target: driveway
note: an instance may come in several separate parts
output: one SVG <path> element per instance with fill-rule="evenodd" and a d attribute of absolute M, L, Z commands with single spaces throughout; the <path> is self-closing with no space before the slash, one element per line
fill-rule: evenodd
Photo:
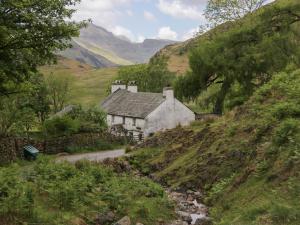
<path fill-rule="evenodd" d="M 125 150 L 123 149 L 118 149 L 120 150 L 105 151 L 89 153 L 80 154 L 64 156 L 58 157 L 57 160 L 59 162 L 66 161 L 74 163 L 74 162 L 85 159 L 85 160 L 94 161 L 100 162 L 106 159 L 112 158 L 116 158 L 121 157 L 125 155 Z"/>

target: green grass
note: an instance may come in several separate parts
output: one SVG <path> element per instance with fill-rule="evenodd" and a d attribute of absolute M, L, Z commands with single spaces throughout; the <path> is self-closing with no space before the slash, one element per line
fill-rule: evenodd
<path fill-rule="evenodd" d="M 103 99 L 108 95 L 108 89 L 111 83 L 117 76 L 118 68 L 111 68 L 95 69 L 88 66 L 80 63 L 76 61 L 67 59 L 61 58 L 57 65 L 49 66 L 42 67 L 40 70 L 46 77 L 52 74 L 65 76 L 69 76 L 71 81 L 71 89 L 68 104 L 80 104 L 86 107 L 93 106 L 100 104 Z"/>
<path fill-rule="evenodd" d="M 118 56 L 114 53 L 101 48 L 100 46 L 95 45 L 91 43 L 87 44 L 87 43 L 80 42 L 79 40 L 74 40 L 77 44 L 87 49 L 97 55 L 103 56 L 103 57 L 112 62 L 115 64 L 120 65 L 133 65 L 134 63 L 128 60 L 122 58 Z"/>
<path fill-rule="evenodd" d="M 12 164 L 6 167 L 0 167 L 0 224 L 49 224 L 53 225 L 68 224 L 78 224 L 74 221 L 82 221 L 80 224 L 94 224 L 97 217 L 105 216 L 108 212 L 113 212 L 115 216 L 113 220 L 116 221 L 123 217 L 128 215 L 134 223 L 140 222 L 146 225 L 155 225 L 162 221 L 170 221 L 174 216 L 174 211 L 172 203 L 169 200 L 162 187 L 145 178 L 138 178 L 132 175 L 123 173 L 115 173 L 111 168 L 102 166 L 98 164 L 84 161 L 79 162 L 74 165 L 66 162 L 62 163 L 55 163 L 52 158 L 40 156 L 38 161 L 25 164 Z M 107 225 L 113 222 L 112 221 L 100 224 Z"/>
<path fill-rule="evenodd" d="M 211 207 L 211 214 L 215 224 L 230 225 L 247 225 L 254 224 L 265 225 L 269 224 L 282 225 L 288 224 L 293 225 L 299 224 L 300 218 L 300 137 L 300 115 L 299 111 L 300 105 L 300 70 L 276 73 L 270 82 L 259 88 L 251 98 L 242 106 L 236 108 L 222 117 L 207 121 L 197 121 L 187 128 L 177 128 L 154 137 L 148 144 L 158 143 L 154 149 L 147 148 L 134 151 L 131 159 L 132 165 L 144 172 L 151 174 L 169 186 L 187 189 L 202 189 L 205 193 L 205 203 Z M 167 143 L 163 140 L 168 139 Z"/>

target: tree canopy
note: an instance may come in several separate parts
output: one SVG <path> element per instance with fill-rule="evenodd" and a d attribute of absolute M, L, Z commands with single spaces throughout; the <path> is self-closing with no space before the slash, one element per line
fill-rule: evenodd
<path fill-rule="evenodd" d="M 208 20 L 211 23 L 215 25 L 223 23 L 227 21 L 232 21 L 243 18 L 245 15 L 251 13 L 261 7 L 265 2 L 266 4 L 267 0 L 210 0 L 205 11 L 205 16 Z"/>
<path fill-rule="evenodd" d="M 81 0 L 1 0 L 0 3 L 0 95 L 8 95 L 16 92 L 21 84 L 29 79 L 31 75 L 37 72 L 37 67 L 55 61 L 55 53 L 70 46 L 69 41 L 71 37 L 79 35 L 79 29 L 85 23 L 76 23 L 71 21 L 71 17 L 75 11 L 72 7 Z"/>
<path fill-rule="evenodd" d="M 252 15 L 244 19 L 242 26 L 238 24 L 227 32 L 218 34 L 210 40 L 202 42 L 197 48 L 193 49 L 190 55 L 190 61 L 191 71 L 184 77 L 178 78 L 176 85 L 176 93 L 180 98 L 189 100 L 195 99 L 204 91 L 216 85 L 217 90 L 211 98 L 214 103 L 214 113 L 222 113 L 225 99 L 230 93 L 234 92 L 237 84 L 241 96 L 249 96 L 257 87 L 269 80 L 272 73 L 282 70 L 289 64 L 295 64 L 299 65 L 299 35 L 300 5 L 298 1 L 293 1 L 288 4 L 275 4 L 266 7 L 255 15 L 255 21 Z"/>
<path fill-rule="evenodd" d="M 167 59 L 163 57 L 153 57 L 148 65 L 144 64 L 125 67 L 121 68 L 118 73 L 118 80 L 121 80 L 127 83 L 130 81 L 136 81 L 140 91 L 151 92 L 155 92 L 160 93 L 164 87 L 171 85 L 175 76 L 174 74 L 170 72 L 167 68 Z"/>

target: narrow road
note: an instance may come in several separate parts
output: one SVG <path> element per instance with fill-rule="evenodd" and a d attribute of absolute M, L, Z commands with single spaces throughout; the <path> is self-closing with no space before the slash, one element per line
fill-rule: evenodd
<path fill-rule="evenodd" d="M 57 158 L 57 162 L 67 161 L 70 162 L 74 163 L 74 162 L 85 159 L 85 160 L 94 161 L 100 162 L 106 159 L 113 158 L 117 158 L 125 155 L 125 150 L 123 149 L 118 149 L 120 150 L 105 151 L 90 153 L 78 154 L 74 155 L 62 156 Z"/>

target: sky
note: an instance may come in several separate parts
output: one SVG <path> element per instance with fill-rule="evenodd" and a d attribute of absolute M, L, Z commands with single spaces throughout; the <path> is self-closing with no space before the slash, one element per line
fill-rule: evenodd
<path fill-rule="evenodd" d="M 77 10 L 73 18 L 77 21 L 91 19 L 94 24 L 103 27 L 117 35 L 125 36 L 134 42 L 142 42 L 145 38 L 167 39 L 179 41 L 187 40 L 193 36 L 201 24 L 205 24 L 205 20 L 203 13 L 207 3 L 207 0 L 81 0 L 81 3 L 76 6 Z"/>

